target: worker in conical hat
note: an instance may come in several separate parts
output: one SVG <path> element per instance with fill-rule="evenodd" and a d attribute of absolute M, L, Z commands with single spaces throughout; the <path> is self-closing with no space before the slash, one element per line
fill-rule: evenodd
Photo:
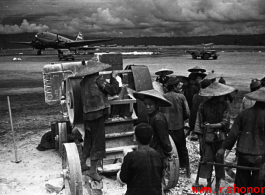
<path fill-rule="evenodd" d="M 105 133 L 105 129 L 104 122 L 106 117 L 108 113 L 109 106 L 107 95 L 115 95 L 119 93 L 119 84 L 115 78 L 118 74 L 114 71 L 112 72 L 109 84 L 103 77 L 98 73 L 112 66 L 110 65 L 99 62 L 95 59 L 91 59 L 76 73 L 75 77 L 81 77 L 82 81 L 80 82 L 83 111 L 84 126 L 85 132 L 84 142 L 84 146 L 81 158 L 81 167 L 82 171 L 88 170 L 89 168 L 86 164 L 86 160 L 90 157 L 90 169 L 87 174 L 90 177 L 94 180 L 98 181 L 102 180 L 97 171 L 98 162 L 106 158 Z"/>
<path fill-rule="evenodd" d="M 187 132 L 187 134 L 188 136 L 191 132 L 190 140 L 193 141 L 197 141 L 198 139 L 197 133 L 196 135 L 194 132 L 194 130 L 196 121 L 197 113 L 199 107 L 201 103 L 210 98 L 208 97 L 204 97 L 199 95 L 199 91 L 198 93 L 194 94 L 192 104 L 192 110 L 190 111 L 190 115 L 189 122 L 190 132 Z M 200 84 L 201 88 L 200 90 L 204 89 L 209 86 L 212 82 L 211 80 L 207 79 L 204 78 L 201 82 Z"/>
<path fill-rule="evenodd" d="M 264 162 L 265 148 L 265 89 L 264 87 L 252 92 L 245 95 L 245 97 L 256 102 L 253 106 L 244 110 L 239 113 L 234 122 L 228 136 L 224 142 L 222 148 L 218 152 L 219 155 L 223 155 L 226 149 L 231 150 L 237 140 L 237 146 L 238 160 L 237 165 L 242 166 L 253 167 L 260 168 Z M 260 178 L 259 171 L 249 170 L 245 170 L 237 169 L 236 174 L 235 181 L 235 185 L 238 189 L 242 189 L 243 187 L 247 189 L 254 189 L 255 193 L 251 192 L 251 194 L 263 194 L 261 190 L 264 185 L 261 180 L 265 178 Z"/>
<path fill-rule="evenodd" d="M 251 100 L 245 97 L 244 97 L 241 104 L 240 111 L 242 111 L 253 106 L 256 102 L 255 100 Z M 250 91 L 252 92 L 258 90 L 261 86 L 260 80 L 259 82 L 257 79 L 253 79 L 250 84 Z"/>
<path fill-rule="evenodd" d="M 156 79 L 157 82 L 162 83 L 160 84 L 164 87 L 166 87 L 166 83 L 168 82 L 169 76 L 167 76 L 173 73 L 173 72 L 172 70 L 165 68 L 163 68 L 155 72 L 156 76 L 157 74 L 158 76 Z"/>
<path fill-rule="evenodd" d="M 172 105 L 168 100 L 164 98 L 162 94 L 161 94 L 157 91 L 153 89 L 149 90 L 137 92 L 133 93 L 134 97 L 138 99 L 143 101 L 146 107 L 146 109 L 148 117 L 148 121 L 149 125 L 153 128 L 153 137 L 150 143 L 149 142 L 149 146 L 158 152 L 163 160 L 164 164 L 164 168 L 166 168 L 168 164 L 168 160 L 173 154 L 172 147 L 169 138 L 168 125 L 167 120 L 165 116 L 159 109 L 159 107 L 171 107 Z"/>
<path fill-rule="evenodd" d="M 164 94 L 164 97 L 169 101 L 170 101 L 173 106 L 169 107 L 161 107 L 160 109 L 162 113 L 164 113 L 168 123 L 168 127 L 169 133 L 171 136 L 176 146 L 178 152 L 180 167 L 186 169 L 186 175 L 189 179 L 191 175 L 190 170 L 189 155 L 188 150 L 186 144 L 186 139 L 184 131 L 184 122 L 189 118 L 190 114 L 190 112 L 187 101 L 184 95 L 181 93 L 182 89 L 182 85 L 183 85 L 180 79 L 176 78 L 170 78 L 168 82 L 168 87 L 169 91 Z"/>
<path fill-rule="evenodd" d="M 189 78 L 186 76 L 181 75 L 177 75 L 176 78 L 178 78 L 180 81 L 181 82 L 183 83 L 182 88 L 182 93 L 184 94 L 185 89 L 188 87 L 189 83 Z"/>
<path fill-rule="evenodd" d="M 187 87 L 185 88 L 184 93 L 185 96 L 187 100 L 189 107 L 190 110 L 192 110 L 192 103 L 194 94 L 198 93 L 200 90 L 200 82 L 208 75 L 204 72 L 206 72 L 206 70 L 197 66 L 196 66 L 192 68 L 187 71 L 191 72 L 188 77 L 189 77 L 189 82 Z"/>
<path fill-rule="evenodd" d="M 157 91 L 153 89 L 149 90 L 147 90 L 133 93 L 134 97 L 142 101 L 144 101 L 146 99 L 154 99 L 152 100 L 156 101 L 156 106 L 159 107 L 159 106 L 166 107 L 170 107 L 172 105 L 169 101 L 164 98 L 162 94 Z M 148 109 L 147 109 L 148 111 L 150 110 Z"/>
<path fill-rule="evenodd" d="M 192 72 L 189 75 L 189 79 L 191 80 L 191 84 L 194 80 L 195 82 L 195 84 L 199 86 L 199 83 L 207 76 L 206 71 L 206 70 L 197 66 L 196 66 L 192 68 L 187 71 Z"/>
<path fill-rule="evenodd" d="M 208 75 L 206 73 L 198 72 L 192 72 L 191 74 L 190 72 L 189 79 L 196 82 L 196 84 L 198 84 Z"/>
<path fill-rule="evenodd" d="M 207 70 L 198 66 L 196 66 L 187 70 L 190 72 L 196 72 L 205 73 L 206 71 Z"/>
<path fill-rule="evenodd" d="M 219 158 L 215 158 L 217 151 L 221 148 L 224 141 L 229 131 L 230 119 L 230 111 L 229 104 L 224 100 L 224 96 L 230 93 L 235 90 L 234 88 L 226 85 L 221 84 L 217 82 L 213 82 L 206 88 L 201 90 L 199 94 L 200 96 L 209 97 L 211 98 L 207 100 L 200 104 L 197 114 L 196 122 L 195 126 L 194 133 L 197 133 L 199 138 L 200 148 L 202 155 L 202 162 L 209 162 L 224 163 L 224 155 L 220 156 Z M 201 165 L 199 177 L 207 179 L 207 187 L 211 187 L 211 182 L 213 166 L 211 165 Z M 216 189 L 215 193 L 219 194 L 220 185 L 221 179 L 224 179 L 225 177 L 224 167 L 216 166 L 215 169 L 216 182 L 215 189 Z"/>

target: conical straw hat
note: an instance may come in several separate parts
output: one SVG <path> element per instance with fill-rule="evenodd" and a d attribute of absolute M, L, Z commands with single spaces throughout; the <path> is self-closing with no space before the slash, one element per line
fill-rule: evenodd
<path fill-rule="evenodd" d="M 206 72 L 206 70 L 197 66 L 194 67 L 187 70 L 190 72 L 198 72 L 203 73 L 201 72 Z"/>
<path fill-rule="evenodd" d="M 91 60 L 87 61 L 87 64 L 80 68 L 76 74 L 75 75 L 76 77 L 80 77 L 93 74 L 104 70 L 111 67 L 111 65 L 102 63 L 97 60 L 96 58 L 92 58 Z"/>
<path fill-rule="evenodd" d="M 187 76 L 177 75 L 176 78 L 180 79 L 182 83 L 184 80 L 189 81 L 189 78 Z"/>
<path fill-rule="evenodd" d="M 245 97 L 251 100 L 259 101 L 261 102 L 265 102 L 265 87 L 263 87 L 253 92 L 246 94 Z"/>
<path fill-rule="evenodd" d="M 235 89 L 235 88 L 216 82 L 213 82 L 213 83 L 204 89 L 201 90 L 199 94 L 201 96 L 213 97 L 214 96 L 220 96 L 228 94 L 236 90 Z"/>
<path fill-rule="evenodd" d="M 156 75 L 161 75 L 162 71 L 163 72 L 167 75 L 171 74 L 174 72 L 172 70 L 165 68 L 163 68 L 155 72 Z"/>
<path fill-rule="evenodd" d="M 156 81 L 153 81 L 152 84 L 153 88 L 161 94 L 163 95 L 164 93 L 164 89 L 162 84 Z"/>
<path fill-rule="evenodd" d="M 158 105 L 164 107 L 168 107 L 172 106 L 171 102 L 170 102 L 164 98 L 162 94 L 161 94 L 157 91 L 154 89 L 150 89 L 152 90 L 147 90 L 133 93 L 134 97 L 140 100 L 145 101 L 143 100 L 149 97 L 157 99 L 157 101 Z"/>
<path fill-rule="evenodd" d="M 203 79 L 208 75 L 206 73 L 198 72 L 191 72 L 189 76 L 190 79 L 192 80 L 196 80 L 197 75 L 198 76 L 201 76 L 202 80 Z"/>

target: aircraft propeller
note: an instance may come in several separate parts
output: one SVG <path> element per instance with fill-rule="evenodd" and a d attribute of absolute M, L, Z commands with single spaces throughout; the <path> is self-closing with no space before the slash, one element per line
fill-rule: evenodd
<path fill-rule="evenodd" d="M 36 41 L 36 39 L 33 39 L 31 42 L 31 44 L 34 51 L 34 48 L 35 50 L 34 45 Z"/>
<path fill-rule="evenodd" d="M 59 46 L 60 42 L 65 42 L 60 40 L 59 39 L 59 35 L 57 34 L 56 49 L 57 48 L 58 50 L 58 44 Z"/>

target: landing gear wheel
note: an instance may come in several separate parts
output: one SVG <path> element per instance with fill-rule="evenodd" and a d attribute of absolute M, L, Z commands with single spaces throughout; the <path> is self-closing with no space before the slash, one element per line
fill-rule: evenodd
<path fill-rule="evenodd" d="M 82 175 L 81 168 L 78 151 L 75 143 L 67 143 L 63 144 L 64 148 L 63 149 L 62 164 L 62 168 L 63 170 L 61 174 L 64 180 L 65 188 L 66 195 L 83 195 Z"/>
<path fill-rule="evenodd" d="M 177 185 L 179 177 L 179 161 L 177 149 L 173 140 L 170 135 L 169 137 L 173 151 L 175 157 L 167 164 L 169 164 L 166 171 L 165 170 L 165 175 L 163 179 L 164 189 L 165 190 L 169 190 L 167 189 L 173 188 Z"/>

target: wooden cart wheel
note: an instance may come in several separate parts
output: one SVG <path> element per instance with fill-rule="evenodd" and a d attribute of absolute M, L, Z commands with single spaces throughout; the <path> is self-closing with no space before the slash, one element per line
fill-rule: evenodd
<path fill-rule="evenodd" d="M 63 146 L 64 146 L 63 150 L 62 163 L 62 170 L 63 168 L 62 174 L 64 181 L 66 194 L 69 195 L 83 195 L 82 175 L 81 168 L 78 151 L 75 143 L 64 143 Z"/>
<path fill-rule="evenodd" d="M 72 125 L 77 124 L 82 124 L 83 122 L 83 110 L 82 103 L 81 92 L 80 81 L 83 79 L 79 78 L 71 78 L 69 77 L 66 81 L 66 103 L 68 114 L 69 120 Z"/>
<path fill-rule="evenodd" d="M 164 190 L 169 190 L 167 189 L 173 188 L 177 185 L 179 177 L 179 161 L 177 149 L 173 140 L 170 135 L 169 137 L 173 151 L 175 158 L 174 157 L 172 161 L 169 161 L 167 171 L 166 169 L 165 175 L 163 179 L 164 186 Z"/>

